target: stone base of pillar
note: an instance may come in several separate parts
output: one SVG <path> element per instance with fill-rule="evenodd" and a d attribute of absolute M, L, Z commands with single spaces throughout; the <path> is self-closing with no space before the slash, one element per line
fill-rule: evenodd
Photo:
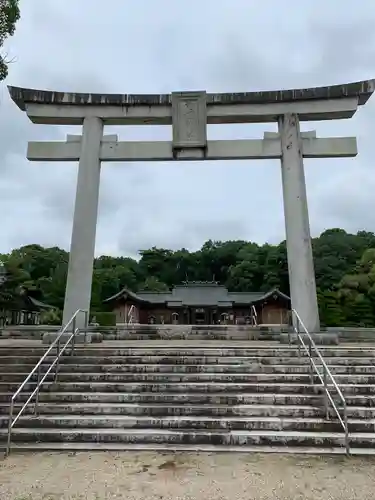
<path fill-rule="evenodd" d="M 75 338 L 75 344 L 80 345 L 84 344 L 99 343 L 103 341 L 103 337 L 102 333 L 98 332 L 88 332 L 86 333 L 78 333 Z M 56 340 L 60 332 L 47 332 L 43 335 L 42 342 L 44 344 L 50 344 Z M 67 333 L 61 336 L 60 342 L 61 340 L 61 347 L 67 342 L 71 334 Z"/>

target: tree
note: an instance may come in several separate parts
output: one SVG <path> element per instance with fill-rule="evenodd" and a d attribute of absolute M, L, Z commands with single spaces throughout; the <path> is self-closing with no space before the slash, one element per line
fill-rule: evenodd
<path fill-rule="evenodd" d="M 278 245 L 264 244 L 242 241 L 219 241 L 207 240 L 200 249 L 190 253 L 187 249 L 172 250 L 154 247 L 140 251 L 140 261 L 126 257 L 101 256 L 94 260 L 91 308 L 98 312 L 106 310 L 104 301 L 125 287 L 135 292 L 142 290 L 162 292 L 186 281 L 217 281 L 232 291 L 255 292 L 266 292 L 275 287 L 289 295 L 288 268 L 286 242 L 282 242 Z M 339 227 L 325 231 L 312 241 L 321 323 L 327 326 L 375 326 L 375 234 L 363 231 L 351 235 Z M 56 247 L 47 248 L 34 244 L 23 246 L 0 256 L 7 270 L 7 280 L 0 288 L 0 300 L 3 304 L 16 300 L 22 290 L 28 290 L 37 298 L 60 309 L 63 308 L 69 257 L 67 252 Z"/>
<path fill-rule="evenodd" d="M 375 248 L 370 248 L 365 251 L 355 267 L 352 273 L 344 276 L 338 286 L 338 296 L 341 302 L 341 307 L 347 324 L 366 327 L 375 326 Z"/>
<path fill-rule="evenodd" d="M 13 35 L 15 31 L 16 24 L 20 17 L 19 0 L 0 0 L 0 48 L 3 47 L 4 42 L 8 37 Z M 0 54 L 0 81 L 4 80 L 8 74 L 8 62 L 5 57 Z"/>
<path fill-rule="evenodd" d="M 375 247 L 375 235 L 372 233 L 360 232 L 356 235 L 348 233 L 342 229 L 336 228 L 324 231 L 319 238 L 313 239 L 313 249 L 315 261 L 315 270 L 317 287 L 323 290 L 333 289 L 342 278 L 346 274 L 350 273 L 365 250 L 371 247 Z"/>
<path fill-rule="evenodd" d="M 318 289 L 317 291 L 319 308 L 319 312 L 321 324 L 328 327 L 342 325 L 345 319 L 338 295 L 336 291 L 329 291 L 331 290 L 323 291 Z"/>
<path fill-rule="evenodd" d="M 158 278 L 154 277 L 155 276 L 151 276 L 146 279 L 144 283 L 140 285 L 140 290 L 149 291 L 159 292 L 168 291 L 168 286 L 164 283 L 159 281 Z"/>
<path fill-rule="evenodd" d="M 253 243 L 249 243 L 238 251 L 235 265 L 230 266 L 229 270 L 228 287 L 237 291 L 255 291 L 259 282 L 263 282 L 263 270 L 259 264 L 259 248 L 257 244 Z"/>

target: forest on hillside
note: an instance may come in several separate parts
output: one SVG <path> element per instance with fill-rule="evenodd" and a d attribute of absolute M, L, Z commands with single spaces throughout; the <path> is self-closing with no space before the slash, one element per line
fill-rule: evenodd
<path fill-rule="evenodd" d="M 190 252 L 184 248 L 176 251 L 154 247 L 140 252 L 140 257 L 138 261 L 128 257 L 101 256 L 95 259 L 93 277 L 91 310 L 96 311 L 106 311 L 102 301 L 126 286 L 133 291 L 144 290 L 162 291 L 185 281 L 216 280 L 232 291 L 267 291 L 275 287 L 289 295 L 287 259 L 285 240 L 278 245 L 260 245 L 246 241 L 214 241 L 208 240 L 199 251 Z M 313 240 L 313 246 L 319 305 L 322 323 L 327 326 L 351 325 L 362 326 L 375 326 L 375 233 L 361 231 L 356 234 L 350 234 L 341 229 L 329 229 Z M 45 248 L 32 243 L 0 256 L 7 272 L 7 279 L 0 289 L 0 302 L 5 303 L 25 289 L 36 298 L 61 309 L 63 305 L 69 253 L 57 247 Z"/>

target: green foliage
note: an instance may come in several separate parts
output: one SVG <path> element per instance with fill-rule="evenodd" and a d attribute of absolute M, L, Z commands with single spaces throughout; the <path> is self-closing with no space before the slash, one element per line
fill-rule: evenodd
<path fill-rule="evenodd" d="M 341 280 L 338 287 L 338 295 L 344 315 L 344 323 L 355 326 L 368 327 L 375 326 L 375 248 L 368 248 L 363 253 L 359 261 L 350 274 L 346 274 Z"/>
<path fill-rule="evenodd" d="M 342 325 L 344 322 L 344 313 L 339 301 L 337 291 L 324 291 L 318 290 L 317 293 L 318 297 L 319 311 L 320 316 L 321 324 L 328 327 Z"/>
<path fill-rule="evenodd" d="M 147 277 L 143 284 L 139 285 L 139 290 L 150 291 L 160 292 L 167 291 L 169 289 L 167 285 L 154 276 L 149 276 L 151 277 Z"/>
<path fill-rule="evenodd" d="M 62 315 L 61 311 L 55 310 L 48 310 L 42 312 L 40 321 L 42 325 L 61 325 L 62 323 Z"/>
<path fill-rule="evenodd" d="M 285 241 L 278 245 L 258 244 L 241 240 L 224 242 L 208 240 L 199 251 L 191 252 L 185 249 L 174 251 L 155 247 L 141 251 L 139 261 L 126 257 L 101 256 L 95 259 L 93 273 L 91 311 L 108 311 L 108 306 L 103 301 L 125 287 L 135 292 L 141 290 L 164 291 L 185 281 L 215 280 L 226 286 L 232 291 L 246 291 L 250 292 L 267 291 L 277 286 L 284 293 L 289 294 L 287 255 Z M 341 229 L 332 229 L 324 232 L 313 241 L 318 299 L 322 323 L 327 326 L 352 325 L 375 326 L 375 234 L 362 231 L 356 234 L 349 234 Z M 61 310 L 63 306 L 69 256 L 67 252 L 56 247 L 46 248 L 34 244 L 24 246 L 0 257 L 7 270 L 7 280 L 0 288 L 0 303 L 7 304 L 25 290 L 32 291 L 34 297 Z M 96 314 L 98 322 L 114 324 L 111 316 L 97 317 L 105 312 Z"/>
<path fill-rule="evenodd" d="M 101 326 L 115 326 L 116 324 L 116 314 L 111 312 L 93 312 L 91 315 L 90 322 L 93 322 L 97 323 Z"/>
<path fill-rule="evenodd" d="M 16 24 L 20 17 L 19 0 L 0 0 L 0 48 L 2 47 L 5 41 L 8 37 L 13 35 L 15 31 Z M 4 80 L 8 73 L 8 64 L 5 57 L 0 54 L 0 81 Z"/>

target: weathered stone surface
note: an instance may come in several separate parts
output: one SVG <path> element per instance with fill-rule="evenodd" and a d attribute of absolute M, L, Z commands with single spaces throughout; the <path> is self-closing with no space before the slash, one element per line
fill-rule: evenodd
<path fill-rule="evenodd" d="M 329 447 L 335 446 L 343 448 L 343 435 L 338 432 L 314 432 L 292 431 L 249 431 L 197 430 L 191 431 L 155 429 L 99 429 L 57 429 L 17 428 L 13 435 L 14 442 L 47 442 L 55 443 L 59 442 L 102 443 L 121 443 L 124 449 L 135 443 L 164 444 L 205 445 L 209 444 L 217 446 L 257 446 L 261 453 L 262 446 Z M 373 433 L 367 436 L 362 433 L 357 434 L 353 433 L 351 437 L 352 444 L 357 448 L 374 447 L 375 439 Z M 3 437 L 6 432 L 2 431 Z"/>
<path fill-rule="evenodd" d="M 367 80 L 358 82 L 337 85 L 299 89 L 234 93 L 221 93 L 207 94 L 207 103 L 212 104 L 251 104 L 285 102 L 316 99 L 331 99 L 347 97 L 359 97 L 359 104 L 364 104 L 375 90 L 375 80 Z M 171 105 L 172 98 L 170 94 L 115 94 L 71 93 L 31 89 L 8 86 L 9 92 L 13 101 L 24 111 L 26 103 L 72 105 L 130 106 L 139 105 L 152 106 L 159 105 Z"/>
<path fill-rule="evenodd" d="M 277 326 L 273 327 L 261 327 L 257 328 L 238 325 L 221 325 L 201 326 L 179 325 L 124 325 L 115 327 L 90 327 L 86 330 L 92 334 L 92 342 L 100 342 L 104 340 L 122 340 L 126 341 L 155 340 L 244 340 L 277 341 L 283 344 L 288 344 L 287 328 Z M 314 341 L 318 344 L 324 344 L 328 345 L 346 342 L 358 343 L 365 342 L 373 342 L 375 348 L 375 328 L 335 328 L 329 327 L 313 335 Z M 36 340 L 42 339 L 45 333 L 56 332 L 62 327 L 54 326 L 38 325 L 36 326 L 17 326 L 0 329 L 0 339 L 13 339 Z"/>
<path fill-rule="evenodd" d="M 339 345 L 339 334 L 331 332 L 333 333 L 319 333 L 311 334 L 312 339 L 316 345 Z M 297 335 L 293 333 L 289 335 L 284 333 L 280 334 L 280 341 L 282 344 L 290 342 L 293 344 L 298 344 L 298 340 Z M 306 345 L 309 345 L 309 337 L 305 334 L 301 334 L 301 336 Z"/>
<path fill-rule="evenodd" d="M 207 142 L 207 121 L 206 92 L 182 92 L 180 93 L 172 93 L 171 101 L 172 106 L 173 149 L 191 148 L 206 148 Z"/>
<path fill-rule="evenodd" d="M 27 450 L 42 446 L 49 449 L 78 447 L 90 449 L 96 447 L 125 449 L 137 447 L 186 447 L 191 450 L 208 447 L 212 450 L 261 451 L 274 446 L 281 452 L 288 449 L 327 452 L 334 447 L 336 453 L 343 453 L 343 430 L 331 408 L 329 420 L 325 418 L 322 389 L 316 374 L 311 378 L 309 361 L 306 355 L 299 356 L 296 346 L 252 343 L 239 347 L 226 342 L 219 346 L 211 347 L 209 342 L 184 347 L 166 339 L 163 345 L 153 346 L 151 341 L 139 345 L 135 343 L 112 346 L 109 341 L 101 346 L 77 344 L 74 356 L 68 354 L 61 359 L 59 374 L 56 383 L 50 375 L 41 391 L 38 417 L 34 417 L 32 404 L 28 407 L 14 429 L 11 441 Z M 375 420 L 375 348 L 325 346 L 319 348 L 346 399 L 351 436 L 351 446 L 375 453 L 375 441 L 372 431 Z M 46 349 L 42 346 L 29 348 L 0 346 L 0 443 L 5 439 L 10 396 L 18 387 Z M 19 410 L 35 386 L 34 379 L 16 401 L 15 412 Z M 45 373 L 52 356 L 41 369 Z"/>
<path fill-rule="evenodd" d="M 75 336 L 75 343 L 80 344 L 84 344 L 84 343 L 88 344 L 92 342 L 92 334 L 90 333 L 80 333 Z M 55 341 L 59 334 L 54 332 L 46 332 L 43 336 L 42 342 L 45 344 L 50 344 Z M 70 336 L 71 336 L 71 332 L 66 334 L 62 335 L 61 339 L 61 345 L 63 345 L 68 341 Z"/>

